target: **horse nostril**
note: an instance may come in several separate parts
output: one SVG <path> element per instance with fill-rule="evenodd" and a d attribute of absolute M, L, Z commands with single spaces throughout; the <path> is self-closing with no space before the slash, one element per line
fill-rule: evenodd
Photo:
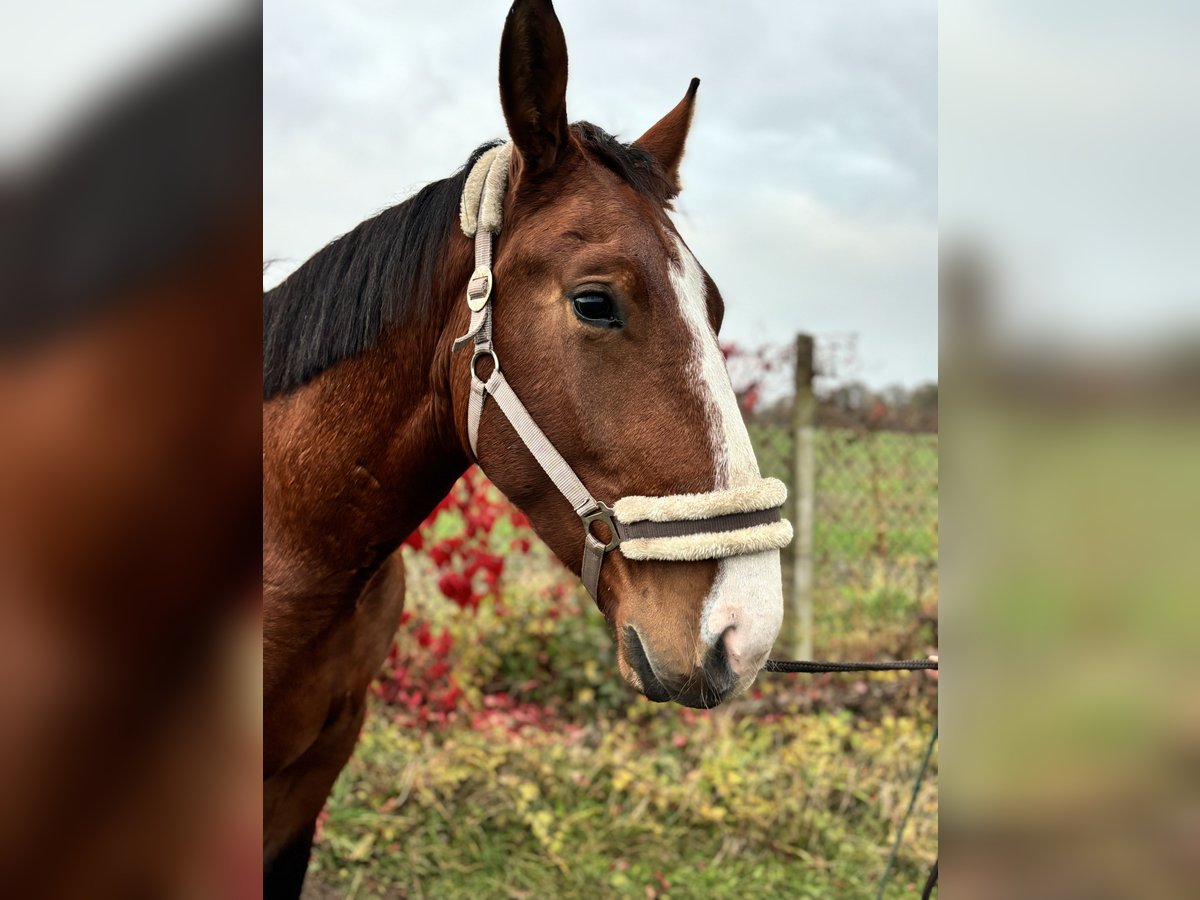
<path fill-rule="evenodd" d="M 704 673 L 711 687 L 719 694 L 723 695 L 735 685 L 737 677 L 730 663 L 726 637 L 737 628 L 730 624 L 705 655 L 703 666 Z"/>
<path fill-rule="evenodd" d="M 631 626 L 627 626 L 625 632 L 624 653 L 626 661 L 641 680 L 643 693 L 650 699 L 660 703 L 670 699 L 670 693 L 654 672 L 638 632 Z"/>

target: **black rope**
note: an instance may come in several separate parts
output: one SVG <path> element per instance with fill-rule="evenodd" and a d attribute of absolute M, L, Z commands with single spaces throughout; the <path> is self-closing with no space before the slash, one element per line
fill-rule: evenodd
<path fill-rule="evenodd" d="M 927 877 L 925 885 L 922 892 L 922 900 L 930 900 L 934 888 L 938 882 L 938 861 L 935 859 Z"/>
<path fill-rule="evenodd" d="M 877 893 L 877 900 L 881 900 L 895 864 L 898 852 L 903 840 L 904 834 L 915 807 L 919 794 L 938 736 L 938 725 L 935 723 L 920 766 L 916 776 L 908 806 L 898 829 L 895 840 L 892 846 L 884 873 L 879 885 Z M 936 861 L 935 868 L 932 873 L 932 879 L 936 882 Z M 931 887 L 929 879 L 927 879 L 927 887 Z"/>
<path fill-rule="evenodd" d="M 779 660 L 769 660 L 762 671 L 782 673 L 870 672 L 895 671 L 938 670 L 938 661 L 929 659 L 911 659 L 907 660 L 871 662 L 834 662 Z"/>

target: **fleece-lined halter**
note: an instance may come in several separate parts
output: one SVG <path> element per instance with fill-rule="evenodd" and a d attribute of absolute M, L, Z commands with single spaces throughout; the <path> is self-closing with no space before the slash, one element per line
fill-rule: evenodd
<path fill-rule="evenodd" d="M 582 520 L 585 538 L 581 579 L 594 600 L 598 597 L 600 571 L 605 554 L 618 548 L 629 559 L 687 561 L 725 558 L 783 548 L 792 539 L 792 527 L 779 513 L 786 498 L 786 487 L 777 479 L 762 479 L 749 487 L 695 494 L 623 497 L 610 506 L 594 497 L 533 420 L 504 377 L 492 340 L 492 252 L 494 235 L 499 233 L 512 145 L 508 143 L 489 149 L 474 165 L 466 180 L 461 205 L 461 226 L 466 235 L 475 239 L 475 269 L 468 283 L 467 302 L 472 314 L 468 332 L 454 342 L 455 352 L 474 341 L 467 426 L 472 453 L 477 454 L 478 431 L 485 399 L 491 397 L 544 471 Z M 478 360 L 490 356 L 494 367 L 486 382 L 477 375 Z M 607 544 L 591 534 L 592 522 L 601 521 L 610 529 Z"/>

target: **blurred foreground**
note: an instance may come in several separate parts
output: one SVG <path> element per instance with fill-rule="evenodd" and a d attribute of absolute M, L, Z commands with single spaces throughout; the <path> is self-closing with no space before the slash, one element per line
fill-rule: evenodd
<path fill-rule="evenodd" d="M 202 35 L 191 22 L 169 28 L 161 10 L 106 4 L 101 10 L 55 9 L 67 30 L 46 29 L 23 44 L 10 30 L 4 82 L 26 85 L 8 123 L 0 165 L 0 840 L 0 886 L 11 897 L 248 897 L 258 895 L 261 740 L 259 704 L 260 357 L 258 295 L 260 223 L 258 26 L 241 15 L 206 15 Z M 80 75 L 81 59 L 99 67 L 56 99 L 57 116 L 35 114 L 23 100 L 54 95 L 64 70 Z M 123 53 L 104 55 L 152 23 L 154 36 L 133 67 Z"/>
<path fill-rule="evenodd" d="M 1195 51 L 1200 15 L 1196 4 L 1002 4 L 969 0 L 943 7 L 941 18 L 940 195 L 943 232 L 941 294 L 942 550 L 943 776 L 941 881 L 948 898 L 1195 897 L 1200 878 L 1200 522 L 1200 273 L 1195 251 L 1200 225 L 1200 93 Z"/>

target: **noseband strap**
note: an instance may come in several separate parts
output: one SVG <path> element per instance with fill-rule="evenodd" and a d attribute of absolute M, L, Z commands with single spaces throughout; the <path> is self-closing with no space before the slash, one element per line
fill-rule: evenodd
<path fill-rule="evenodd" d="M 470 397 L 468 407 L 468 436 L 472 453 L 477 457 L 478 430 L 485 401 L 490 396 L 545 473 L 581 519 L 585 538 L 580 577 L 593 600 L 598 598 L 601 567 L 606 553 L 620 547 L 629 559 L 687 560 L 714 559 L 778 549 L 791 542 L 792 526 L 779 515 L 787 490 L 777 479 L 762 479 L 750 488 L 661 497 L 624 497 L 610 507 L 593 496 L 532 418 L 504 376 L 492 340 L 492 252 L 494 236 L 501 228 L 503 199 L 511 154 L 511 144 L 502 144 L 484 153 L 472 168 L 465 183 L 459 220 L 465 234 L 475 240 L 475 269 L 468 283 L 467 302 L 471 315 L 469 329 L 452 345 L 455 352 L 473 343 Z M 490 357 L 493 368 L 485 380 L 479 376 L 478 365 Z M 594 523 L 602 522 L 609 532 L 605 541 L 591 531 Z"/>

